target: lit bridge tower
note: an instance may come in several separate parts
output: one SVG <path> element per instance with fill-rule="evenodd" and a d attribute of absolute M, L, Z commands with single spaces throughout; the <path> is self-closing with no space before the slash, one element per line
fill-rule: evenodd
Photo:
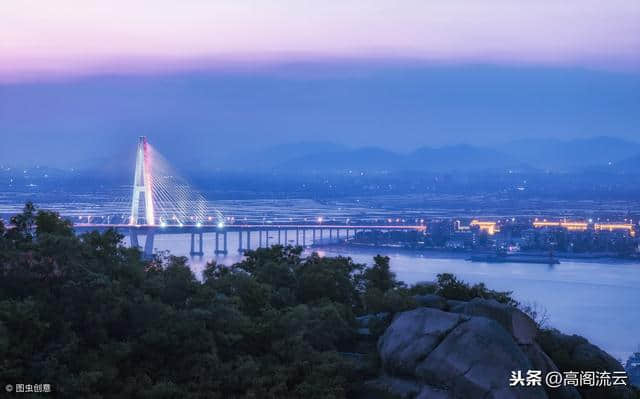
<path fill-rule="evenodd" d="M 147 140 L 145 136 L 140 136 L 138 143 L 133 189 L 131 208 L 131 214 L 129 223 L 132 227 L 130 230 L 130 238 L 132 247 L 139 247 L 137 230 L 133 227 L 139 225 L 139 212 L 141 195 L 144 195 L 144 224 L 147 226 L 154 226 L 155 222 L 153 198 L 153 193 L 151 156 Z M 152 255 L 153 249 L 154 235 L 152 229 L 147 229 L 144 252 L 148 256 Z"/>
<path fill-rule="evenodd" d="M 151 172 L 151 159 L 147 142 L 145 135 L 139 137 L 136 161 L 131 210 L 130 225 L 137 225 L 139 221 L 139 216 L 140 196 L 144 194 L 144 210 L 145 224 L 152 226 L 155 224 L 153 200 L 153 191 Z"/>

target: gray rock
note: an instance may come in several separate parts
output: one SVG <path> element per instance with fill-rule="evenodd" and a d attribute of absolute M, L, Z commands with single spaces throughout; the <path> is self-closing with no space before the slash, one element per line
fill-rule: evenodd
<path fill-rule="evenodd" d="M 449 309 L 452 309 L 460 305 L 466 304 L 466 301 L 448 299 L 446 301 Z"/>
<path fill-rule="evenodd" d="M 434 308 L 442 310 L 446 310 L 450 307 L 447 302 L 444 298 L 434 294 L 428 294 L 424 295 L 419 295 L 413 296 L 418 305 L 425 307 Z"/>
<path fill-rule="evenodd" d="M 442 342 L 417 365 L 415 372 L 418 379 L 434 386 L 444 386 L 450 389 L 455 398 L 485 397 L 492 398 L 546 398 L 546 392 L 540 387 L 509 387 L 509 378 L 513 370 L 528 370 L 532 368 L 530 361 L 524 354 L 508 332 L 498 322 L 482 317 L 473 317 L 469 320 L 460 324 L 446 336 Z"/>
<path fill-rule="evenodd" d="M 552 371 L 559 371 L 557 367 L 550 357 L 543 351 L 537 343 L 529 345 L 521 345 L 521 348 L 530 361 L 534 370 L 541 370 L 543 376 Z M 572 386 L 564 386 L 553 389 L 548 389 L 547 392 L 553 399 L 582 399 L 577 389 Z"/>
<path fill-rule="evenodd" d="M 393 383 L 386 383 L 386 389 L 394 394 L 407 395 L 416 391 L 415 383 L 419 384 L 417 398 L 467 399 L 465 398 L 547 398 L 546 392 L 540 387 L 509 387 L 509 379 L 513 370 L 532 370 L 532 364 L 511 335 L 502 325 L 495 321 L 484 317 L 471 317 L 461 314 L 450 313 L 430 308 L 420 308 L 398 314 L 383 336 L 379 339 L 378 346 L 383 367 Z"/>
<path fill-rule="evenodd" d="M 463 315 L 448 313 L 433 308 L 418 308 L 398 314 L 378 342 L 378 350 L 385 369 L 392 375 L 413 375 L 418 361 L 433 350 L 442 340 L 445 335 L 459 324 L 469 318 Z"/>
<path fill-rule="evenodd" d="M 536 323 L 522 311 L 514 307 L 500 303 L 494 300 L 489 300 L 476 298 L 471 301 L 463 303 L 451 309 L 452 312 L 465 314 L 471 316 L 482 316 L 496 321 L 509 331 L 519 344 L 532 344 L 538 331 Z"/>

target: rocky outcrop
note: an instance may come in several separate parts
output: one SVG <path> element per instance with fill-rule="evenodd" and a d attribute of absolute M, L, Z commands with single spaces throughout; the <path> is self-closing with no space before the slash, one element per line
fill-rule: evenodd
<path fill-rule="evenodd" d="M 424 359 L 424 355 L 430 353 L 441 343 L 445 336 L 461 323 L 469 318 L 463 315 L 447 313 L 432 308 L 419 308 L 412 311 L 404 312 L 399 315 L 387 329 L 384 335 L 379 341 L 378 347 L 380 356 L 385 367 L 391 374 L 412 376 L 419 363 Z"/>
<path fill-rule="evenodd" d="M 452 312 L 465 314 L 472 316 L 482 316 L 496 321 L 511 333 L 519 344 L 532 344 L 537 333 L 538 329 L 536 323 L 522 311 L 514 307 L 502 304 L 494 300 L 489 300 L 477 298 L 469 302 L 466 302 L 451 309 Z"/>
<path fill-rule="evenodd" d="M 437 295 L 433 294 L 426 294 L 424 295 L 418 295 L 414 296 L 414 299 L 419 306 L 426 307 L 434 308 L 442 310 L 448 310 L 449 305 L 445 299 Z"/>
<path fill-rule="evenodd" d="M 394 380 L 404 381 L 408 380 L 417 382 L 419 390 L 414 394 L 418 397 L 467 398 L 477 397 L 484 398 L 537 398 L 546 397 L 544 389 L 536 387 L 525 389 L 508 388 L 511 370 L 527 370 L 532 368 L 531 363 L 508 332 L 497 321 L 484 317 L 476 317 L 458 313 L 451 313 L 431 308 L 418 308 L 398 315 L 379 341 L 379 352 L 386 378 L 386 385 L 391 388 L 395 386 L 409 386 L 406 382 L 401 384 Z M 401 394 L 407 396 L 407 391 L 403 390 Z"/>
<path fill-rule="evenodd" d="M 541 370 L 543 376 L 552 371 L 585 370 L 621 370 L 621 365 L 607 354 L 580 337 L 563 335 L 557 332 L 539 331 L 534 321 L 520 310 L 491 300 L 477 299 L 468 302 L 446 301 L 433 295 L 420 296 L 426 306 L 397 314 L 391 324 L 377 342 L 382 369 L 380 377 L 367 383 L 368 387 L 404 398 L 466 399 L 471 398 L 553 398 L 562 399 L 634 397 L 630 390 L 625 388 L 606 391 L 598 390 L 599 396 L 591 396 L 596 391 L 578 390 L 571 386 L 545 390 L 544 386 L 528 387 L 509 387 L 511 371 Z M 562 352 L 562 347 L 571 347 L 571 353 Z M 558 366 L 555 356 L 566 362 Z M 578 364 L 587 365 L 592 368 L 577 368 Z M 568 365 L 577 367 L 567 369 Z"/>

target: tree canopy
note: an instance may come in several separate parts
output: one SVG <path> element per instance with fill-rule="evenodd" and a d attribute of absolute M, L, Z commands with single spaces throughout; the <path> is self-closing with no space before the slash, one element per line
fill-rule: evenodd
<path fill-rule="evenodd" d="M 355 316 L 365 311 L 362 297 L 366 286 L 383 284 L 378 277 L 375 283 L 364 273 L 365 266 L 346 258 L 302 257 L 300 248 L 278 246 L 249 252 L 243 261 L 230 267 L 209 262 L 200 281 L 195 277 L 185 257 L 159 256 L 145 262 L 139 251 L 122 246 L 122 236 L 113 230 L 75 236 L 71 224 L 53 212 L 37 210 L 32 204 L 26 204 L 24 212 L 11 219 L 12 228 L 1 228 L 0 234 L 0 381 L 48 381 L 61 397 L 105 398 L 135 397 L 146 398 L 274 397 L 341 398 L 357 389 L 364 371 L 344 356 L 344 352 L 352 352 L 355 340 Z"/>

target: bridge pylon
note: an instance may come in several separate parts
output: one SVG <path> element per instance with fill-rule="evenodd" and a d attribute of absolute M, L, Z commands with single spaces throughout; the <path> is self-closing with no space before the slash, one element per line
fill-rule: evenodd
<path fill-rule="evenodd" d="M 131 209 L 130 225 L 138 225 L 139 219 L 140 196 L 144 195 L 144 214 L 145 224 L 151 226 L 155 225 L 154 207 L 153 200 L 153 188 L 152 179 L 151 156 L 147 140 L 145 136 L 139 136 L 137 152 Z"/>

